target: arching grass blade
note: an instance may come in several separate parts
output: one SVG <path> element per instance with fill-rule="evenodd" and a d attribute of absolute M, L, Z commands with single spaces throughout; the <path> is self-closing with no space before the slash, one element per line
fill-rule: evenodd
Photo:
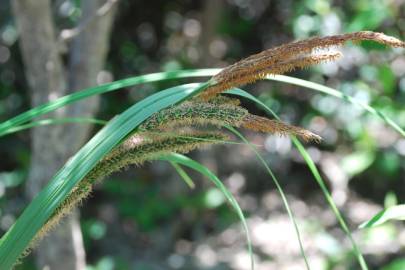
<path fill-rule="evenodd" d="M 350 241 L 354 252 L 360 265 L 362 270 L 367 270 L 368 268 L 366 263 L 350 231 L 339 210 L 333 200 L 331 195 L 326 186 L 325 182 L 321 176 L 315 164 L 308 153 L 298 139 L 292 136 L 293 143 L 304 159 L 307 165 L 321 189 L 330 207 L 334 213 L 339 223 L 343 230 L 346 234 Z M 230 94 L 240 96 L 248 99 L 254 102 L 264 109 L 267 113 L 273 115 L 276 119 L 280 120 L 278 116 L 267 106 L 262 102 L 247 92 L 240 89 L 233 89 L 226 92 Z"/>
<path fill-rule="evenodd" d="M 108 122 L 103 120 L 92 118 L 82 118 L 76 117 L 74 118 L 56 118 L 44 119 L 36 121 L 31 122 L 27 124 L 12 127 L 8 129 L 2 134 L 3 136 L 7 135 L 28 129 L 36 127 L 38 127 L 50 125 L 55 125 L 71 123 L 88 124 L 106 125 Z"/>
<path fill-rule="evenodd" d="M 184 70 L 165 72 L 155 73 L 133 77 L 116 81 L 98 86 L 85 89 L 69 95 L 64 96 L 55 100 L 36 107 L 29 110 L 4 122 L 0 123 L 0 136 L 4 135 L 5 131 L 12 127 L 21 125 L 29 121 L 34 118 L 52 111 L 67 105 L 89 97 L 95 95 L 97 95 L 113 91 L 126 87 L 165 80 L 186 78 L 193 77 L 205 77 L 210 76 L 219 70 L 214 69 L 202 70 Z"/>
<path fill-rule="evenodd" d="M 251 262 L 251 269 L 254 270 L 254 261 L 253 252 L 250 235 L 247 223 L 242 210 L 233 195 L 219 179 L 216 175 L 203 165 L 197 162 L 186 156 L 179 154 L 172 154 L 160 157 L 160 160 L 163 160 L 177 163 L 195 170 L 207 177 L 210 181 L 214 183 L 217 188 L 222 192 L 236 212 L 238 216 L 241 221 L 244 228 L 248 244 L 248 246 Z"/>
<path fill-rule="evenodd" d="M 225 127 L 237 136 L 247 145 L 248 145 L 255 154 L 257 158 L 262 164 L 265 168 L 272 179 L 281 197 L 287 212 L 290 219 L 293 224 L 299 244 L 301 254 L 304 260 L 305 266 L 306 264 L 306 269 L 310 270 L 311 269 L 304 249 L 299 229 L 297 223 L 290 207 L 286 196 L 278 180 L 268 165 L 258 151 L 255 146 L 251 143 L 239 132 L 235 128 L 229 126 Z"/>
<path fill-rule="evenodd" d="M 140 124 L 154 113 L 169 106 L 180 102 L 198 93 L 208 87 L 208 83 L 202 84 L 193 84 L 177 86 L 154 94 L 137 103 L 115 118 L 95 135 L 88 143 L 77 152 L 51 180 L 47 186 L 37 195 L 14 224 L 1 239 L 0 246 L 0 269 L 10 269 L 45 222 L 75 186 L 96 164 L 108 152 Z"/>
<path fill-rule="evenodd" d="M 332 88 L 316 83 L 297 78 L 292 77 L 283 75 L 271 75 L 266 78 L 269 80 L 282 82 L 290 84 L 296 85 L 327 94 L 328 95 L 336 97 L 360 107 L 364 109 L 370 113 L 380 118 L 387 124 L 403 136 L 405 137 L 405 131 L 396 123 L 390 118 L 380 111 L 362 102 L 357 100 L 351 96 L 347 95 Z"/>

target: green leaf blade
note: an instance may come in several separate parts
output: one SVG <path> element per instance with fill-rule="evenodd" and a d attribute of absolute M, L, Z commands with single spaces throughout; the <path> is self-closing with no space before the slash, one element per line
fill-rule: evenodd
<path fill-rule="evenodd" d="M 272 179 L 280 195 L 289 217 L 294 227 L 300 249 L 300 251 L 305 263 L 306 269 L 310 270 L 311 269 L 304 249 L 303 244 L 297 222 L 293 214 L 289 204 L 286 196 L 278 180 L 273 172 L 267 164 L 254 145 L 250 142 L 238 131 L 232 127 L 226 127 L 233 133 L 241 139 L 247 145 L 248 145 L 255 154 L 257 158 L 262 164 L 265 168 Z"/>
<path fill-rule="evenodd" d="M 365 222 L 360 225 L 359 228 L 363 229 L 364 228 L 370 228 L 378 226 L 387 222 L 387 221 L 394 220 L 405 220 L 405 204 L 401 204 L 403 205 L 395 205 L 381 211 L 374 216 L 372 218 Z"/>
<path fill-rule="evenodd" d="M 67 105 L 92 96 L 97 95 L 140 84 L 156 82 L 165 80 L 186 78 L 193 77 L 206 77 L 211 76 L 217 73 L 220 69 L 198 69 L 196 70 L 184 70 L 164 72 L 148 74 L 129 78 L 116 81 L 102 85 L 85 89 L 75 93 L 61 97 L 56 100 L 40 105 L 10 119 L 4 122 L 0 123 L 0 136 L 2 136 L 8 129 L 25 123 L 36 117 L 50 112 Z"/>
<path fill-rule="evenodd" d="M 254 270 L 254 263 L 253 250 L 252 246 L 251 239 L 246 219 L 239 205 L 233 195 L 219 179 L 218 177 L 207 168 L 201 164 L 191 159 L 186 156 L 179 154 L 172 154 L 163 156 L 158 159 L 162 160 L 177 163 L 195 170 L 206 176 L 209 180 L 215 184 L 218 189 L 222 192 L 236 212 L 238 216 L 242 223 L 246 235 L 251 262 L 251 269 Z"/>
<path fill-rule="evenodd" d="M 314 162 L 305 148 L 301 143 L 296 137 L 292 136 L 292 140 L 294 145 L 300 153 L 321 189 L 329 205 L 340 224 L 341 227 L 346 234 L 350 241 L 360 266 L 362 270 L 367 270 L 368 268 L 363 256 L 360 251 L 342 215 L 333 200 L 331 195 L 326 186 L 325 182 L 321 176 Z M 269 114 L 273 115 L 276 119 L 280 120 L 278 116 L 267 106 L 262 102 L 256 98 L 252 95 L 243 90 L 239 89 L 233 89 L 226 92 L 226 93 L 243 97 L 248 99 L 254 102 L 260 106 Z"/>
<path fill-rule="evenodd" d="M 374 108 L 369 105 L 357 100 L 351 96 L 347 95 L 332 88 L 316 83 L 288 76 L 282 75 L 268 75 L 267 80 L 282 82 L 299 86 L 303 87 L 323 93 L 332 96 L 339 98 L 355 105 L 362 108 L 377 117 L 381 119 L 388 125 L 398 132 L 405 138 L 405 130 L 398 125 L 397 123 L 380 111 Z"/>
<path fill-rule="evenodd" d="M 126 136 L 145 120 L 154 113 L 169 106 L 180 102 L 189 97 L 198 93 L 207 87 L 208 83 L 202 84 L 192 84 L 179 86 L 164 90 L 145 99 L 137 103 L 115 118 L 110 123 L 104 127 L 83 147 L 63 167 L 52 179 L 49 183 L 34 199 L 24 211 L 16 222 L 1 239 L 0 246 L 0 269 L 10 269 L 14 264 L 18 258 L 27 247 L 35 235 L 61 202 L 67 197 L 69 193 L 74 187 L 95 165 L 106 154 Z"/>

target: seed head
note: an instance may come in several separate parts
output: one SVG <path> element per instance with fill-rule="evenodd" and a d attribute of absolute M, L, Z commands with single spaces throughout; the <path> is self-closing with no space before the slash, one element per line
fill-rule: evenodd
<path fill-rule="evenodd" d="M 323 37 L 317 37 L 282 45 L 248 57 L 225 68 L 219 73 L 211 78 L 212 86 L 198 96 L 206 100 L 211 98 L 227 89 L 262 79 L 269 74 L 282 74 L 297 68 L 302 68 L 322 62 L 336 60 L 340 55 L 339 53 L 317 54 L 320 49 L 329 49 L 333 47 L 341 46 L 346 42 L 350 41 L 357 42 L 365 40 L 371 40 L 388 46 L 405 48 L 405 43 L 399 39 L 380 33 L 365 31 L 339 35 Z"/>
<path fill-rule="evenodd" d="M 242 126 L 248 129 L 255 131 L 278 134 L 283 136 L 284 135 L 294 135 L 299 137 L 305 141 L 310 141 L 319 142 L 321 141 L 321 137 L 305 129 L 287 124 L 283 122 L 276 120 L 272 120 L 262 117 L 254 115 L 248 115 L 244 120 Z"/>

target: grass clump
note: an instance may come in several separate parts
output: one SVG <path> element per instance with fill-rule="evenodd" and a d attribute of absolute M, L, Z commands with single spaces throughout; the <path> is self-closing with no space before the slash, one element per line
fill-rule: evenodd
<path fill-rule="evenodd" d="M 218 128 L 225 126 L 240 127 L 256 131 L 282 135 L 294 135 L 306 141 L 320 142 L 320 137 L 305 129 L 287 124 L 278 119 L 270 119 L 252 114 L 242 107 L 238 99 L 226 97 L 219 95 L 229 89 L 265 78 L 269 75 L 282 74 L 297 68 L 303 68 L 323 62 L 336 60 L 342 55 L 338 52 L 328 52 L 329 49 L 340 46 L 349 41 L 356 42 L 370 40 L 393 47 L 405 47 L 405 43 L 395 38 L 379 33 L 364 31 L 353 33 L 308 39 L 279 46 L 248 57 L 225 68 L 205 83 L 195 86 L 178 86 L 153 95 L 138 103 L 113 120 L 74 156 L 61 171 L 57 173 L 50 183 L 30 205 L 13 227 L 0 239 L 0 269 L 8 269 L 29 245 L 33 246 L 39 240 L 67 214 L 90 193 L 94 184 L 114 172 L 133 164 L 141 164 L 146 161 L 159 159 L 171 153 L 186 153 L 196 148 L 226 141 L 229 137 Z M 27 113 L 0 124 L 0 135 L 17 126 L 33 115 Z M 32 110 L 37 114 L 49 112 L 69 102 L 62 99 Z M 195 164 L 179 156 L 171 156 L 168 161 L 187 164 L 211 176 L 215 183 L 220 185 L 212 175 Z M 223 189 L 244 223 L 246 223 L 236 201 Z M 358 257 L 362 269 L 368 269 L 360 253 Z M 90 91 L 100 90 L 111 91 L 111 87 L 101 87 Z M 116 84 L 115 89 L 126 85 Z M 151 76 L 150 81 L 159 80 Z M 32 217 L 36 217 L 31 228 Z M 130 83 L 140 83 L 138 79 Z M 166 79 L 163 75 L 160 80 Z"/>

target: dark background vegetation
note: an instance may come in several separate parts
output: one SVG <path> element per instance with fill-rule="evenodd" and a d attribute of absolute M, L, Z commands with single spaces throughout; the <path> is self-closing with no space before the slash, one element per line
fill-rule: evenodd
<path fill-rule="evenodd" d="M 214 1 L 122 1 L 119 5 L 113 29 L 106 67 L 99 75 L 99 83 L 146 73 L 180 69 L 224 66 L 249 55 L 282 43 L 315 35 L 327 35 L 362 30 L 377 31 L 405 39 L 405 0 L 380 1 L 306 0 L 302 1 L 242 0 Z M 248 255 L 242 229 L 236 216 L 219 192 L 198 175 L 191 174 L 197 185 L 196 189 L 190 191 L 167 163 L 156 162 L 112 176 L 98 187 L 81 208 L 81 221 L 89 269 L 248 269 Z M 344 101 L 290 85 L 272 82 L 261 82 L 247 88 L 280 115 L 283 120 L 306 128 L 322 136 L 324 140 L 320 145 L 308 144 L 307 148 L 323 174 L 338 205 L 344 214 L 372 269 L 398 270 L 405 269 L 405 232 L 402 222 L 389 223 L 371 230 L 357 230 L 357 226 L 386 206 L 404 202 L 405 184 L 405 139 L 388 127 L 379 119 Z M 216 172 L 236 196 L 246 213 L 252 232 L 258 269 L 304 269 L 294 232 L 270 178 L 246 146 L 215 146 L 191 155 Z M 310 262 L 315 269 L 358 269 L 346 239 L 309 171 L 288 138 L 247 133 L 249 140 L 260 145 L 263 154 L 285 189 L 300 226 Z M 363 43 L 358 46 L 349 45 L 343 48 L 344 58 L 336 63 L 324 64 L 304 71 L 294 72 L 294 76 L 325 84 L 357 98 L 392 117 L 401 127 L 405 127 L 405 51 L 389 49 L 370 43 Z M 0 121 L 5 120 L 29 108 L 28 92 L 18 45 L 18 36 L 8 1 L 0 1 Z M 0 234 L 4 233 L 29 202 L 21 196 L 30 158 L 29 130 L 0 139 Z M 104 95 L 97 118 L 108 120 L 135 102 L 158 90 L 180 82 L 170 82 L 144 85 Z M 79 1 L 53 0 L 53 11 L 59 29 L 71 28 L 80 16 Z M 17 269 L 35 269 L 32 257 L 28 257 Z M 252 112 L 264 113 L 251 104 L 245 103 Z"/>

